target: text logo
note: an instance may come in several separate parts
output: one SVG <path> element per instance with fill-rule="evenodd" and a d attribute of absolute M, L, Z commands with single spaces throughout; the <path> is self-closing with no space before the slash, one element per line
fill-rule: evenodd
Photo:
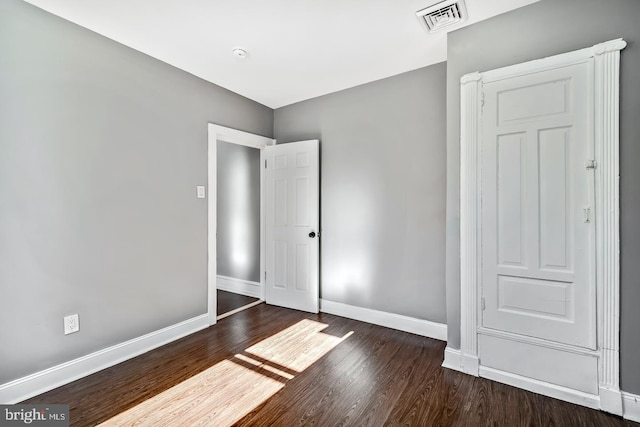
<path fill-rule="evenodd" d="M 69 427 L 69 405 L 28 405 L 20 404 L 18 405 L 0 405 L 0 427 L 21 426 L 60 427 Z"/>

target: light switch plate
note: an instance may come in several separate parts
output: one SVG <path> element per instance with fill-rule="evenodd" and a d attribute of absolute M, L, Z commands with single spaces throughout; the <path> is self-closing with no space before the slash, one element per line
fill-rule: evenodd
<path fill-rule="evenodd" d="M 197 186 L 197 198 L 202 199 L 206 198 L 205 197 L 205 186 Z"/>

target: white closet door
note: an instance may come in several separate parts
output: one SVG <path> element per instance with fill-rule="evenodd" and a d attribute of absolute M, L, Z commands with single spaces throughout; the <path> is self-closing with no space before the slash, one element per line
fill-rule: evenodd
<path fill-rule="evenodd" d="M 592 129 L 588 90 L 593 63 L 587 61 L 574 65 L 503 79 L 483 84 L 484 102 L 482 116 L 482 286 L 483 296 L 482 327 L 592 349 L 596 348 L 596 316 L 594 250 L 593 170 L 588 162 L 592 157 Z"/>

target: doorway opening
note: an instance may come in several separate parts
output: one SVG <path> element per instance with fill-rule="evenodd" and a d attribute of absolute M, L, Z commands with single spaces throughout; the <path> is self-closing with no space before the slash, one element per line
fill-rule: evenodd
<path fill-rule="evenodd" d="M 217 139 L 216 143 L 217 155 L 217 275 L 217 316 L 218 320 L 258 304 L 261 300 L 260 267 L 260 191 L 261 187 L 260 176 L 260 149 Z"/>
<path fill-rule="evenodd" d="M 209 325 L 214 325 L 218 320 L 261 303 L 265 300 L 264 285 L 264 249 L 263 178 L 264 148 L 275 143 L 273 139 L 213 124 L 208 125 L 208 184 L 209 190 L 208 213 L 208 306 Z"/>
<path fill-rule="evenodd" d="M 275 145 L 275 140 L 209 123 L 208 132 L 208 185 L 209 189 L 208 212 L 208 314 L 209 326 L 218 321 L 217 310 L 218 290 L 235 292 L 259 299 L 248 304 L 258 304 L 263 301 L 271 304 L 314 313 L 319 312 L 319 140 L 311 140 Z M 259 150 L 259 185 L 255 184 L 254 173 L 249 166 L 245 174 L 241 163 L 255 162 L 255 149 Z M 217 158 L 225 149 L 237 154 L 220 163 Z M 218 177 L 218 167 L 229 170 L 230 177 Z M 240 184 L 240 189 L 235 187 L 237 183 L 253 181 L 255 189 Z M 255 199 L 244 197 L 249 193 L 259 193 L 259 205 Z M 255 248 L 257 227 L 259 230 L 259 248 Z M 225 192 L 233 196 L 228 201 L 223 201 Z M 255 274 L 255 265 L 259 265 L 257 281 Z M 218 180 L 226 183 L 218 188 Z M 217 264 L 225 264 L 220 271 Z M 218 221 L 218 214 L 225 217 Z M 253 238 L 248 236 L 253 229 Z"/>

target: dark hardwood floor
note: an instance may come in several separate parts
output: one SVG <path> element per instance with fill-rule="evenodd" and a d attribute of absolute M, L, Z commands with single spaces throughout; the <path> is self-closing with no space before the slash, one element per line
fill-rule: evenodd
<path fill-rule="evenodd" d="M 217 325 L 120 364 L 31 399 L 29 403 L 69 403 L 72 426 L 114 425 L 185 426 L 199 425 L 282 426 L 307 425 L 330 426 L 639 426 L 607 414 L 442 368 L 444 342 L 325 314 L 314 315 L 261 304 L 220 321 Z"/>
<path fill-rule="evenodd" d="M 217 315 L 222 315 L 244 306 L 250 304 L 259 300 L 258 298 L 254 298 L 221 290 L 217 290 Z"/>

